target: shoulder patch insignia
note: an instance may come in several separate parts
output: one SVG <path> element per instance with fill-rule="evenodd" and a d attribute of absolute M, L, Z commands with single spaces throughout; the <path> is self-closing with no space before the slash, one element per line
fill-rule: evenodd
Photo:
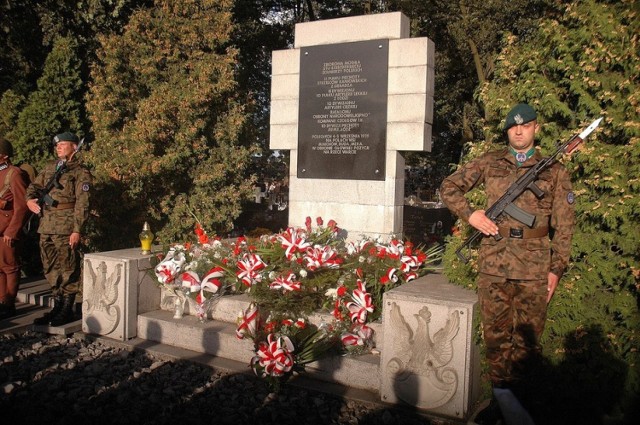
<path fill-rule="evenodd" d="M 87 192 L 89 191 L 90 187 L 90 186 L 88 183 L 84 183 L 82 186 L 82 191 Z"/>
<path fill-rule="evenodd" d="M 573 192 L 571 191 L 567 193 L 567 201 L 569 204 L 573 204 L 575 200 L 575 196 Z"/>

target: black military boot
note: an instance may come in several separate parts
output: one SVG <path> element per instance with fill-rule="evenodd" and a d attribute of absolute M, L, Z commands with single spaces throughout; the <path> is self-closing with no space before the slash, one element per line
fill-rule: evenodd
<path fill-rule="evenodd" d="M 41 317 L 40 318 L 36 318 L 33 322 L 34 325 L 48 325 L 53 317 L 58 314 L 62 307 L 63 303 L 63 295 L 56 295 L 54 298 L 54 305 L 52 309 Z"/>
<path fill-rule="evenodd" d="M 49 325 L 52 326 L 61 326 L 76 320 L 74 312 L 75 302 L 75 294 L 67 294 L 63 296 L 63 301 L 62 306 L 60 310 L 56 315 L 52 316 Z"/>

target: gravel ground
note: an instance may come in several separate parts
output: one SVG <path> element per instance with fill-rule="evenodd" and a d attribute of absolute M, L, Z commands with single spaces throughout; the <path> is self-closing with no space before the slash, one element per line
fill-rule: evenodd
<path fill-rule="evenodd" d="M 0 422 L 4 425 L 33 424 L 58 424 L 85 423 L 93 425 L 108 424 L 267 424 L 385 424 L 435 424 L 440 422 L 403 409 L 390 409 L 374 404 L 351 401 L 335 395 L 318 392 L 286 384 L 279 393 L 272 393 L 266 384 L 248 374 L 228 373 L 194 362 L 168 360 L 143 351 L 108 345 L 103 341 L 79 335 L 67 337 L 27 332 L 0 335 Z"/>

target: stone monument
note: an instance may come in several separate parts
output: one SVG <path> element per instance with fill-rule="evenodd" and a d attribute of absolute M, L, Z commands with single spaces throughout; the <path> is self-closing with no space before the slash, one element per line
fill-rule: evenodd
<path fill-rule="evenodd" d="M 358 239 L 363 236 L 402 234 L 404 197 L 404 159 L 399 151 L 430 151 L 433 110 L 434 63 L 435 44 L 427 38 L 409 38 L 409 18 L 399 12 L 393 12 L 296 24 L 294 48 L 273 52 L 270 130 L 270 149 L 290 150 L 289 226 L 303 225 L 307 217 L 335 220 L 349 239 Z"/>

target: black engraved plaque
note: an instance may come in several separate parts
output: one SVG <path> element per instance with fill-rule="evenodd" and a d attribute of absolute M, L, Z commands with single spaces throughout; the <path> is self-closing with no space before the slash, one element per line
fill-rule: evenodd
<path fill-rule="evenodd" d="M 306 47 L 301 50 L 300 67 L 300 91 L 297 178 L 310 178 L 366 180 L 385 180 L 385 168 L 388 76 L 388 39 Z"/>

